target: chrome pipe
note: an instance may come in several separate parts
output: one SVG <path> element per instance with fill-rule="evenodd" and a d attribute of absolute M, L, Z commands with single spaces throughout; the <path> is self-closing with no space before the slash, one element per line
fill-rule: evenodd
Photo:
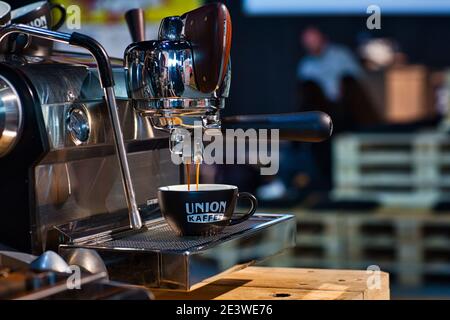
<path fill-rule="evenodd" d="M 23 33 L 28 35 L 58 42 L 68 44 L 70 44 L 71 34 L 53 31 L 41 28 L 32 27 L 27 25 L 19 24 L 11 24 L 6 26 L 2 26 L 0 30 L 0 42 L 2 42 L 5 38 L 7 36 L 14 33 Z"/>
<path fill-rule="evenodd" d="M 120 122 L 116 103 L 114 87 L 104 88 L 106 100 L 109 107 L 112 127 L 114 134 L 114 139 L 116 143 L 119 165 L 124 184 L 124 188 L 129 214 L 130 224 L 133 229 L 138 229 L 142 228 L 142 222 L 137 205 L 136 199 L 129 168 L 126 150 L 124 142 L 123 133 L 120 126 Z"/>

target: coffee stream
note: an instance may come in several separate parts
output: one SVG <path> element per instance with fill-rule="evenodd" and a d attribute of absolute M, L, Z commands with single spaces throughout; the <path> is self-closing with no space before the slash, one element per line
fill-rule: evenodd
<path fill-rule="evenodd" d="M 185 166 L 187 183 L 188 187 L 188 191 L 190 191 L 190 163 L 186 163 Z"/>
<path fill-rule="evenodd" d="M 191 190 L 190 184 L 191 186 L 190 175 L 191 165 L 189 162 L 185 164 L 186 179 L 187 181 L 188 191 L 192 191 Z M 196 184 L 196 191 L 198 191 L 200 175 L 200 161 L 196 162 L 196 180 L 195 178 Z"/>
<path fill-rule="evenodd" d="M 200 162 L 197 162 L 196 165 L 196 191 L 198 191 L 199 182 L 200 174 Z"/>

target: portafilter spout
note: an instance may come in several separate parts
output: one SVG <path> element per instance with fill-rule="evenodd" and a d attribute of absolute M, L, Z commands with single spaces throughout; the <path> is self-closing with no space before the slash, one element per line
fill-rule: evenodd
<path fill-rule="evenodd" d="M 86 35 L 75 32 L 71 34 L 53 31 L 41 28 L 32 27 L 27 25 L 15 24 L 12 24 L 0 27 L 0 43 L 5 39 L 7 35 L 17 33 L 63 43 L 83 48 L 89 51 L 96 61 L 99 74 L 100 82 L 104 92 L 106 104 L 109 110 L 110 117 L 112 128 L 114 135 L 114 139 L 126 199 L 129 213 L 130 226 L 134 229 L 140 229 L 142 226 L 142 221 L 138 209 L 130 173 L 124 141 L 117 108 L 117 104 L 115 96 L 113 74 L 109 57 L 104 48 L 94 39 Z"/>

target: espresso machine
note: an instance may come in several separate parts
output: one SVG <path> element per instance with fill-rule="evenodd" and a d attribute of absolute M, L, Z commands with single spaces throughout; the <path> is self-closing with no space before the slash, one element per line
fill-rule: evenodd
<path fill-rule="evenodd" d="M 51 56 L 32 56 L 15 53 L 2 55 L 0 64 L 0 243 L 20 251 L 38 254 L 48 250 L 58 251 L 63 257 L 78 247 L 96 250 L 107 266 L 110 279 L 141 285 L 182 290 L 191 290 L 213 276 L 263 259 L 295 245 L 296 221 L 292 215 L 257 213 L 244 223 L 228 227 L 219 235 L 204 237 L 177 237 L 160 214 L 157 199 L 157 187 L 183 183 L 183 169 L 171 162 L 171 152 L 176 152 L 176 145 L 188 139 L 179 129 L 194 130 L 199 125 L 204 132 L 216 134 L 225 128 L 279 128 L 281 134 L 299 141 L 319 142 L 329 137 L 332 130 L 331 119 L 325 114 L 318 112 L 281 115 L 221 117 L 231 80 L 231 18 L 224 4 L 210 4 L 180 16 L 169 17 L 162 20 L 157 40 L 145 41 L 142 12 L 138 10 L 129 11 L 127 18 L 134 42 L 127 49 L 123 59 L 111 59 L 98 41 L 79 33 L 68 34 L 22 25 L 5 25 L 0 28 L 0 42 L 12 34 L 27 35 L 28 39 L 41 38 L 87 49 L 90 54 L 54 51 Z"/>

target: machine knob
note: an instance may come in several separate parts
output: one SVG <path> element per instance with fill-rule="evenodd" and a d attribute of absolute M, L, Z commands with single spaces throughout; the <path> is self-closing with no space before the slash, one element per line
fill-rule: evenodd
<path fill-rule="evenodd" d="M 71 108 L 67 114 L 66 121 L 67 129 L 74 143 L 78 145 L 82 144 L 88 141 L 90 134 L 90 120 L 87 112 L 84 107 L 79 106 Z"/>

